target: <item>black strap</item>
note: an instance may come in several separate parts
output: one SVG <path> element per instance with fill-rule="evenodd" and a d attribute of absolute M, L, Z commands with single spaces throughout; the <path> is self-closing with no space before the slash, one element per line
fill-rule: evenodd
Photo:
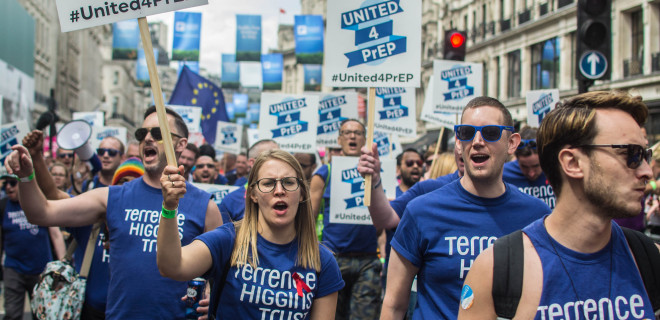
<path fill-rule="evenodd" d="M 634 258 L 636 262 L 642 278 L 645 287 L 655 313 L 660 309 L 660 253 L 652 240 L 642 233 L 628 228 L 622 227 L 623 232 L 630 247 Z"/>
<path fill-rule="evenodd" d="M 524 264 L 524 253 L 522 237 L 522 231 L 518 230 L 495 241 L 493 248 L 494 261 L 493 266 L 493 280 L 492 295 L 496 313 L 498 317 L 510 319 L 514 317 L 518 306 L 522 291 Z"/>
<path fill-rule="evenodd" d="M 223 290 L 229 270 L 231 266 L 231 255 L 224 266 L 222 275 L 219 279 L 215 279 L 219 282 L 217 287 L 212 293 L 212 297 L 214 297 L 213 302 L 209 307 L 209 318 L 215 320 L 221 294 Z"/>

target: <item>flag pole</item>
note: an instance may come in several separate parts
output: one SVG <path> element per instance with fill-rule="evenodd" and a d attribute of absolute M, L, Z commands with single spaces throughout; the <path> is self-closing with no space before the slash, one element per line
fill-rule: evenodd
<path fill-rule="evenodd" d="M 371 151 L 373 142 L 374 131 L 375 109 L 375 88 L 371 87 L 369 88 L 368 103 L 368 123 L 366 141 L 366 146 L 369 151 Z M 372 176 L 367 174 L 364 178 L 365 193 L 364 194 L 364 203 L 366 207 L 370 206 L 371 202 L 371 194 Z"/>
<path fill-rule="evenodd" d="M 148 69 L 151 86 L 155 104 L 166 156 L 168 165 L 175 166 L 177 165 L 177 161 L 174 150 L 165 108 L 155 60 L 151 38 L 146 17 L 140 17 L 138 21 L 140 33 Z"/>

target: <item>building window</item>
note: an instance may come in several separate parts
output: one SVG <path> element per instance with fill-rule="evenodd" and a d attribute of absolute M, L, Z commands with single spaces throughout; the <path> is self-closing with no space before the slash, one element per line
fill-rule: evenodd
<path fill-rule="evenodd" d="M 508 65 L 508 85 L 507 92 L 509 98 L 520 97 L 521 85 L 521 53 L 520 49 L 515 51 L 511 52 L 507 55 Z"/>
<path fill-rule="evenodd" d="M 113 76 L 113 84 L 116 85 L 119 83 L 119 73 L 118 71 L 114 71 Z"/>
<path fill-rule="evenodd" d="M 119 98 L 117 96 L 113 96 L 112 103 L 112 115 L 114 115 L 118 114 L 118 110 Z"/>
<path fill-rule="evenodd" d="M 560 55 L 560 51 L 558 38 L 553 38 L 532 46 L 532 80 L 531 89 L 543 89 L 558 88 Z"/>
<path fill-rule="evenodd" d="M 484 96 L 488 96 L 489 94 L 489 74 L 488 65 L 486 61 L 485 60 L 482 64 L 483 72 L 483 94 Z"/>
<path fill-rule="evenodd" d="M 501 64 L 500 62 L 500 58 L 499 56 L 495 58 L 495 66 L 496 64 L 494 79 L 495 84 L 496 82 L 496 87 L 494 96 L 499 98 L 501 90 L 500 73 Z"/>
<path fill-rule="evenodd" d="M 642 11 L 638 9 L 638 11 L 631 13 L 631 25 L 632 33 L 631 31 L 632 47 L 631 56 L 632 60 L 636 60 L 639 61 L 640 65 L 643 60 L 644 50 L 644 31 Z"/>

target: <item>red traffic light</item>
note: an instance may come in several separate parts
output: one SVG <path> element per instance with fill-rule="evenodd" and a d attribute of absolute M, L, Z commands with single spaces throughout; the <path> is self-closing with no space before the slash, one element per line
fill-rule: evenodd
<path fill-rule="evenodd" d="M 455 32 L 450 35 L 449 41 L 452 47 L 457 48 L 461 47 L 465 42 L 465 38 L 462 33 L 456 32 Z"/>

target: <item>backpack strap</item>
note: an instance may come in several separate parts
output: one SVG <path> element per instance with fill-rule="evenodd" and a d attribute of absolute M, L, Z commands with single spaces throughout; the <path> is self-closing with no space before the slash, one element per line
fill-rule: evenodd
<path fill-rule="evenodd" d="M 620 227 L 623 231 L 634 258 L 636 262 L 645 287 L 653 308 L 654 312 L 660 311 L 660 253 L 652 240 L 642 233 L 625 227 Z"/>
<path fill-rule="evenodd" d="M 225 265 L 223 269 L 223 273 L 219 281 L 218 287 L 215 291 L 215 298 L 212 305 L 210 306 L 208 315 L 210 319 L 216 319 L 216 315 L 220 299 L 221 294 L 223 290 L 229 270 L 231 266 L 231 255 Z"/>
<path fill-rule="evenodd" d="M 496 315 L 501 318 L 510 319 L 514 317 L 521 297 L 522 289 L 524 265 L 524 253 L 522 237 L 522 231 L 518 230 L 495 241 L 493 248 L 494 259 L 493 264 L 493 273 L 492 294 Z"/>
<path fill-rule="evenodd" d="M 80 270 L 80 276 L 86 278 L 87 278 L 89 270 L 91 266 L 92 258 L 93 257 L 96 245 L 96 241 L 99 233 L 101 222 L 96 222 L 92 227 L 90 234 L 82 263 Z"/>

